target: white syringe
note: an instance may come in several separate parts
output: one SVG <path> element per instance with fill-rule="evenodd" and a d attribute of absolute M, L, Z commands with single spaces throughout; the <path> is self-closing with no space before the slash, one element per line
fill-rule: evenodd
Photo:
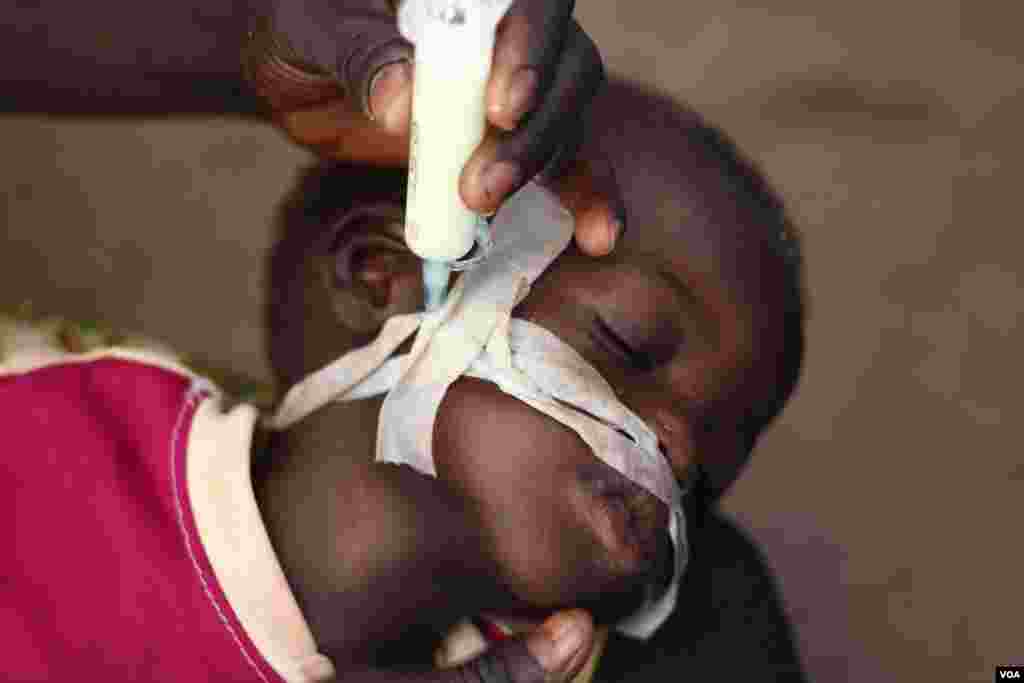
<path fill-rule="evenodd" d="M 513 0 L 404 0 L 398 12 L 399 32 L 416 47 L 412 103 L 410 152 L 405 221 L 405 239 L 410 249 L 423 259 L 423 273 L 427 311 L 435 310 L 443 304 L 453 263 L 469 253 L 485 220 L 464 205 L 459 194 L 459 178 L 464 166 L 483 138 L 486 128 L 486 87 L 491 67 L 496 27 Z"/>

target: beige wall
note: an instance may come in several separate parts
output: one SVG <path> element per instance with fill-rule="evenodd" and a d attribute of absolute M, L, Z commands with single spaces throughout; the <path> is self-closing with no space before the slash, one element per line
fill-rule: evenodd
<path fill-rule="evenodd" d="M 811 673 L 820 681 L 990 681 L 996 663 L 1024 663 L 1024 545 L 1020 541 L 1024 465 L 1009 406 L 1021 376 L 1019 316 L 1024 302 L 1019 174 L 1023 109 L 1019 11 L 1010 3 L 769 0 L 765 3 L 700 0 L 646 3 L 581 0 L 578 13 L 616 71 L 658 84 L 718 121 L 759 161 L 787 198 L 805 236 L 812 310 L 806 371 L 800 392 L 725 505 L 750 528 L 779 574 Z M 9 118 L 0 122 L 0 137 L 6 162 L 0 241 L 1 305 L 26 299 L 79 315 L 104 314 L 111 322 L 160 335 L 184 349 L 252 373 L 265 373 L 259 312 L 269 214 L 304 157 L 267 128 L 224 122 L 72 123 Z"/>

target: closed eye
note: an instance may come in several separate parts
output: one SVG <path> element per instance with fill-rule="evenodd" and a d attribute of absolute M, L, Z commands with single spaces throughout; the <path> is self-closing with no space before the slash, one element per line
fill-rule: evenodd
<path fill-rule="evenodd" d="M 650 371 L 654 365 L 653 361 L 649 355 L 636 350 L 617 333 L 599 316 L 595 316 L 595 330 L 591 335 L 600 345 L 634 369 L 641 371 Z"/>

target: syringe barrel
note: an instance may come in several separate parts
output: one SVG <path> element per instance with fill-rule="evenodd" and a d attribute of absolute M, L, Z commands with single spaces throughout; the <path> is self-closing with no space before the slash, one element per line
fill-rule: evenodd
<path fill-rule="evenodd" d="M 416 36 L 409 169 L 406 204 L 406 243 L 420 258 L 450 262 L 465 256 L 473 247 L 479 216 L 464 205 L 459 195 L 459 179 L 464 166 L 483 138 L 486 128 L 486 87 L 492 61 L 494 34 L 468 23 L 427 21 L 419 29 Z"/>

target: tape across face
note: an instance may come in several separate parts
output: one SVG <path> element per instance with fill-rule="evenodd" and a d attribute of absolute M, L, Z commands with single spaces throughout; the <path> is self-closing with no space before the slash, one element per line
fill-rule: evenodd
<path fill-rule="evenodd" d="M 436 477 L 432 451 L 434 425 L 440 405 L 449 386 L 462 375 L 487 381 L 575 431 L 596 457 L 664 502 L 670 510 L 669 532 L 674 548 L 674 573 L 669 587 L 615 626 L 626 636 L 648 639 L 674 610 L 680 578 L 688 560 L 681 492 L 669 464 L 659 449 L 657 435 L 619 400 L 611 386 L 578 353 L 546 329 L 510 314 L 542 273 L 568 245 L 573 233 L 573 218 L 549 192 L 531 183 L 508 200 L 493 220 L 493 247 L 487 260 L 462 275 L 439 311 L 390 317 L 374 342 L 351 352 L 305 378 L 288 392 L 276 413 L 265 422 L 271 429 L 284 429 L 331 402 L 356 400 L 386 393 L 378 423 L 376 460 L 411 466 L 422 473 Z M 393 356 L 396 348 L 418 331 L 409 354 Z"/>

